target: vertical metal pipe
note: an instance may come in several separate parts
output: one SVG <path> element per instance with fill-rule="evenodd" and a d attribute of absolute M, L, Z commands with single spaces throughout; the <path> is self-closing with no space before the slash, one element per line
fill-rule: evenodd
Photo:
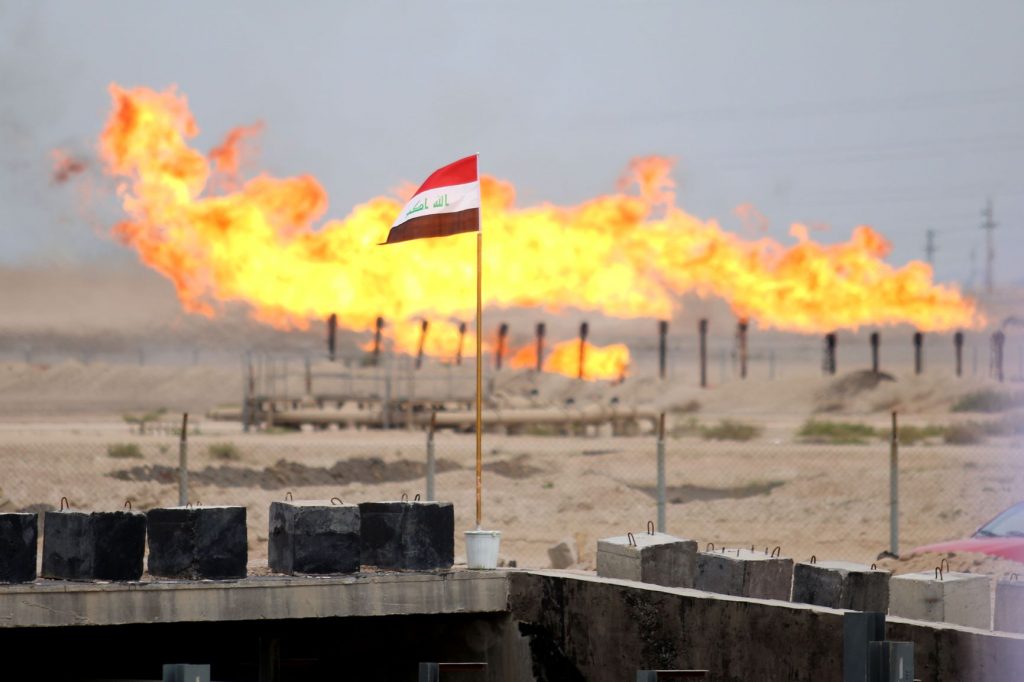
<path fill-rule="evenodd" d="M 1005 335 L 1002 330 L 998 330 L 991 336 L 991 346 L 992 360 L 990 364 L 992 369 L 991 373 L 1001 384 L 1004 380 L 1003 361 L 1005 341 Z"/>
<path fill-rule="evenodd" d="M 835 332 L 826 334 L 825 339 L 823 369 L 825 374 L 830 375 L 835 375 L 837 366 L 836 359 L 837 336 Z"/>
<path fill-rule="evenodd" d="M 304 372 L 305 396 L 312 396 L 313 389 L 312 388 L 312 382 L 311 359 L 307 354 L 304 358 Z"/>
<path fill-rule="evenodd" d="M 899 557 L 899 519 L 898 452 L 899 446 L 898 433 L 897 412 L 893 411 L 892 416 L 890 455 L 890 551 L 893 556 Z"/>
<path fill-rule="evenodd" d="M 465 333 L 466 331 L 466 322 L 460 322 L 459 327 L 459 332 L 458 343 L 456 353 L 456 365 L 461 367 Z"/>
<path fill-rule="evenodd" d="M 421 332 L 419 340 L 417 355 L 415 363 L 415 369 L 419 370 L 422 366 L 423 355 L 424 351 L 425 340 L 429 326 L 429 322 L 425 319 L 421 322 Z"/>
<path fill-rule="evenodd" d="M 915 332 L 913 336 L 914 354 L 915 352 L 914 359 L 915 374 L 920 375 L 923 371 L 923 334 L 920 332 Z"/>
<path fill-rule="evenodd" d="M 666 379 L 667 369 L 667 345 L 668 321 L 661 319 L 658 323 L 659 347 L 658 353 L 659 365 L 659 379 Z"/>
<path fill-rule="evenodd" d="M 579 379 L 584 379 L 585 375 L 585 357 L 586 341 L 589 330 L 589 326 L 587 322 L 583 322 L 580 326 L 579 333 L 579 353 L 578 376 Z"/>
<path fill-rule="evenodd" d="M 962 376 L 962 365 L 963 349 L 964 335 L 962 331 L 957 331 L 954 335 L 955 359 L 956 376 L 958 377 Z"/>
<path fill-rule="evenodd" d="M 880 333 L 876 331 L 871 333 L 870 339 L 872 362 L 872 372 L 876 374 L 880 371 Z"/>
<path fill-rule="evenodd" d="M 183 415 L 179 445 L 179 506 L 184 507 L 188 502 L 188 474 L 187 455 L 188 445 L 187 441 L 188 427 L 188 414 L 186 411 Z"/>
<path fill-rule="evenodd" d="M 544 352 L 544 344 L 546 331 L 546 327 L 545 323 L 541 322 L 536 324 L 536 371 L 541 372 L 543 368 Z"/>
<path fill-rule="evenodd" d="M 245 383 L 243 410 L 243 431 L 248 433 L 255 419 L 255 374 L 251 351 L 247 351 L 245 355 L 245 362 L 244 367 L 245 375 L 244 379 Z"/>
<path fill-rule="evenodd" d="M 657 442 L 657 530 L 662 533 L 666 532 L 666 474 L 665 451 L 665 413 L 659 415 Z"/>
<path fill-rule="evenodd" d="M 748 321 L 745 319 L 740 319 L 737 325 L 737 339 L 740 373 L 740 378 L 745 379 L 747 375 L 747 368 L 748 348 L 747 344 L 748 334 Z"/>
<path fill-rule="evenodd" d="M 496 354 L 496 369 L 501 371 L 502 367 L 503 357 L 505 352 L 508 329 L 508 323 L 502 323 L 499 325 Z"/>
<path fill-rule="evenodd" d="M 434 438 L 436 427 L 436 411 L 432 411 L 427 436 L 427 453 L 426 476 L 426 499 L 429 501 L 435 501 L 435 473 L 436 467 Z"/>
<path fill-rule="evenodd" d="M 372 362 L 375 367 L 379 364 L 382 340 L 382 330 L 385 324 L 384 318 L 381 316 L 376 317 L 373 351 L 372 354 Z"/>
<path fill-rule="evenodd" d="M 699 343 L 700 386 L 703 388 L 707 386 L 707 341 L 708 321 L 705 317 L 698 321 Z"/>
<path fill-rule="evenodd" d="M 327 343 L 329 360 L 333 362 L 336 357 L 336 341 L 337 319 L 337 315 L 333 313 L 328 317 L 327 330 Z"/>

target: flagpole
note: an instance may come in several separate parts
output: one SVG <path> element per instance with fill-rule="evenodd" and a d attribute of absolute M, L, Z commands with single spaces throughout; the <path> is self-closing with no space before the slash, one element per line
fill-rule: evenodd
<path fill-rule="evenodd" d="M 480 530 L 482 522 L 482 375 L 483 371 L 482 352 L 482 228 L 477 231 L 476 282 L 476 430 L 476 529 Z"/>

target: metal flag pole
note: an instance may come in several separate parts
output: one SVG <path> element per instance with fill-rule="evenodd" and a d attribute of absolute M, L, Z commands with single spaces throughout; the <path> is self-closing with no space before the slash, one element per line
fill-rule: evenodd
<path fill-rule="evenodd" d="M 482 372 L 483 368 L 482 357 L 482 267 L 482 224 L 478 229 L 477 235 L 476 274 L 476 420 L 476 529 L 480 531 L 482 520 Z"/>

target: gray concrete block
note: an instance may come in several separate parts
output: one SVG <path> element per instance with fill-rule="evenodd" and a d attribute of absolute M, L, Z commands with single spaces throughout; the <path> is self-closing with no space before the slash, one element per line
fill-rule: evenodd
<path fill-rule="evenodd" d="M 678 538 L 668 534 L 643 532 L 632 533 L 632 541 L 628 535 L 611 537 L 598 540 L 597 549 L 597 575 L 602 577 L 631 580 L 672 587 L 694 587 L 697 573 L 697 543 L 693 540 Z"/>
<path fill-rule="evenodd" d="M 996 584 L 994 600 L 994 629 L 1005 632 L 1024 633 L 1024 582 L 1015 580 L 999 580 Z"/>
<path fill-rule="evenodd" d="M 137 581 L 142 575 L 146 533 L 146 521 L 143 513 L 127 511 L 103 512 L 81 512 L 67 510 L 44 512 L 42 576 L 50 578 L 85 580 Z"/>
<path fill-rule="evenodd" d="M 553 546 L 548 548 L 548 554 L 552 569 L 564 569 L 574 565 L 579 561 L 575 549 L 575 542 L 571 539 L 566 539 Z"/>
<path fill-rule="evenodd" d="M 730 549 L 698 553 L 697 562 L 698 569 L 695 587 L 700 590 L 736 596 L 771 599 L 789 600 L 793 575 L 793 562 L 791 558 L 773 557 L 767 553 L 742 549 Z"/>
<path fill-rule="evenodd" d="M 34 581 L 36 577 L 38 515 L 34 513 L 1 513 L 0 518 L 0 583 L 17 583 Z"/>
<path fill-rule="evenodd" d="M 797 563 L 794 567 L 792 601 L 840 609 L 886 613 L 888 609 L 890 571 L 876 570 L 867 565 L 840 561 L 821 561 L 816 563 Z"/>
<path fill-rule="evenodd" d="M 389 502 L 365 502 L 359 504 L 361 545 L 361 564 L 385 569 L 408 570 L 429 570 L 450 568 L 454 562 L 454 509 L 452 503 L 423 501 L 393 501 Z"/>
<path fill-rule="evenodd" d="M 921 620 L 944 622 L 990 630 L 992 623 L 990 584 L 988 576 L 947 571 L 940 580 L 932 571 L 893 576 L 890 581 L 889 615 Z"/>
<path fill-rule="evenodd" d="M 210 665 L 182 664 L 164 664 L 162 670 L 162 682 L 210 682 Z"/>
<path fill-rule="evenodd" d="M 283 573 L 325 574 L 357 572 L 360 566 L 360 508 L 353 504 L 336 504 L 325 501 L 292 501 L 271 503 L 269 515 L 269 565 L 271 570 Z"/>
<path fill-rule="evenodd" d="M 186 579 L 228 579 L 245 577 L 247 564 L 246 508 L 233 506 L 187 507 L 152 508 L 146 514 L 149 542 L 148 570 L 152 576 Z"/>

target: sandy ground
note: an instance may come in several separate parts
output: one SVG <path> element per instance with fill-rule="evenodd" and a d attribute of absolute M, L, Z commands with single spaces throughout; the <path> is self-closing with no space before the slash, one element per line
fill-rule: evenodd
<path fill-rule="evenodd" d="M 868 445 L 814 445 L 795 442 L 792 431 L 803 419 L 802 414 L 745 416 L 746 421 L 766 426 L 763 436 L 745 443 L 707 441 L 691 436 L 668 439 L 668 531 L 719 547 L 782 547 L 784 554 L 803 561 L 810 557 L 871 562 L 888 546 L 889 445 L 881 441 Z M 524 566 L 548 566 L 547 548 L 567 539 L 579 550 L 582 567 L 592 567 L 597 538 L 640 530 L 655 516 L 655 442 L 651 436 L 626 437 L 487 436 L 484 509 L 485 525 L 503 531 L 502 556 Z M 296 498 L 325 499 L 338 495 L 347 502 L 387 499 L 424 492 L 425 435 L 421 432 L 329 431 L 310 433 L 242 433 L 237 424 L 205 421 L 190 438 L 191 499 L 207 504 L 239 504 L 248 507 L 250 556 L 255 565 L 266 560 L 267 508 L 291 490 Z M 117 509 L 129 498 L 137 510 L 176 503 L 177 438 L 163 434 L 137 436 L 123 423 L 98 417 L 75 422 L 11 421 L 0 424 L 0 468 L 5 508 L 18 509 L 34 505 L 56 505 L 64 495 L 79 509 Z M 994 441 L 982 446 L 918 445 L 901 449 L 901 548 L 964 536 L 1017 499 L 1024 487 L 1024 463 L 1017 461 L 1018 443 Z M 442 471 L 437 478 L 438 498 L 455 503 L 457 529 L 472 528 L 474 507 L 473 438 L 465 434 L 439 433 L 434 444 Z M 114 458 L 107 453 L 110 444 L 138 443 L 142 458 Z M 898 570 L 927 570 L 938 559 L 883 564 Z M 211 453 L 210 445 L 232 443 L 239 459 L 224 460 Z M 1005 570 L 1003 565 L 972 562 L 964 565 L 973 570 Z M 885 415 L 860 419 L 883 427 Z M 461 536 L 457 536 L 457 554 L 463 555 Z"/>

